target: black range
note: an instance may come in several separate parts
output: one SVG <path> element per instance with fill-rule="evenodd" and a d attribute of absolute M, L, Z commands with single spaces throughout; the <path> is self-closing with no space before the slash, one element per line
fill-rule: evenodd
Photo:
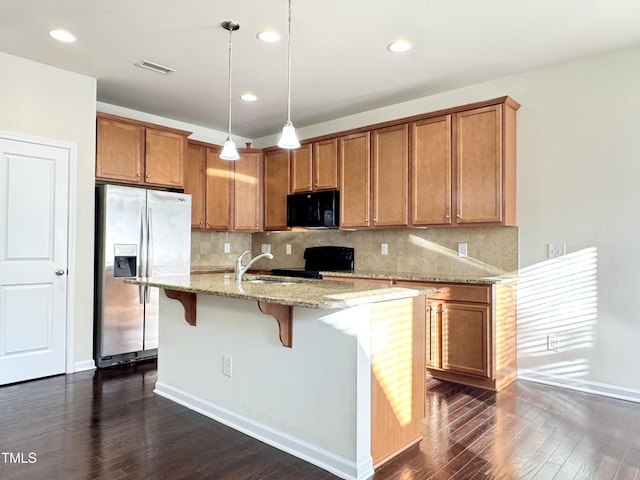
<path fill-rule="evenodd" d="M 350 247 L 334 246 L 318 246 L 305 248 L 304 255 L 305 264 L 304 268 L 280 269 L 273 269 L 271 275 L 309 278 L 322 279 L 321 271 L 336 271 L 353 272 L 354 268 L 354 249 Z"/>

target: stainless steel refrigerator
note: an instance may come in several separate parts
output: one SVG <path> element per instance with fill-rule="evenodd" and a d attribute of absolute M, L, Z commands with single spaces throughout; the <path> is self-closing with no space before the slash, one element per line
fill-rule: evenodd
<path fill-rule="evenodd" d="M 105 367 L 157 357 L 158 337 L 158 311 L 159 289 L 125 284 L 124 279 L 130 277 L 148 277 L 187 276 L 190 272 L 191 230 L 191 196 L 187 194 L 111 185 L 97 185 L 96 190 L 96 205 L 95 300 L 94 358 L 98 367 Z"/>

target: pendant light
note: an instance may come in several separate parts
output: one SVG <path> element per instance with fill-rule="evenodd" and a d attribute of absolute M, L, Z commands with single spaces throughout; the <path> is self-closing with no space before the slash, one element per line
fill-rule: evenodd
<path fill-rule="evenodd" d="M 291 121 L 291 62 L 291 0 L 289 0 L 288 3 L 288 90 L 287 121 L 284 126 L 280 139 L 277 145 L 281 148 L 288 149 L 294 149 L 300 147 L 300 143 L 296 135 L 294 126 Z"/>
<path fill-rule="evenodd" d="M 232 97 L 231 89 L 232 81 L 232 35 L 233 31 L 238 30 L 240 27 L 238 23 L 230 21 L 226 21 L 221 24 L 223 28 L 229 31 L 229 38 L 228 73 L 229 82 L 228 115 L 228 135 L 227 139 L 224 143 L 223 149 L 219 157 L 224 160 L 237 160 L 240 158 L 234 141 L 231 135 L 231 115 L 232 111 L 231 107 Z"/>

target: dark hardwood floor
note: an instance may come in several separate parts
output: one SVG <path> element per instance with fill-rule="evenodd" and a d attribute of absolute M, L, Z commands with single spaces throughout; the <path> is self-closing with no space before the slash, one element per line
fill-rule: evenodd
<path fill-rule="evenodd" d="M 155 363 L 149 363 L 48 378 L 0 388 L 0 480 L 79 479 L 130 480 L 147 479 L 321 480 L 338 478 L 316 467 L 235 431 L 152 393 L 156 377 Z M 374 480 L 449 479 L 463 480 L 502 479 L 640 479 L 640 404 L 622 401 L 521 381 L 498 394 L 430 379 L 427 391 L 427 417 L 424 423 L 424 441 L 375 473 Z"/>

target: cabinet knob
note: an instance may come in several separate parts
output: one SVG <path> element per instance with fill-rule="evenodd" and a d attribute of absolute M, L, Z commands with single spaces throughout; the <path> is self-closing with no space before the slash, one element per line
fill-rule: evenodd
<path fill-rule="evenodd" d="M 146 174 L 146 178 L 150 178 L 150 177 L 149 173 L 147 176 Z"/>
<path fill-rule="evenodd" d="M 446 216 L 445 214 L 445 219 L 449 219 L 450 217 L 450 216 L 448 213 Z"/>
<path fill-rule="evenodd" d="M 461 218 L 461 214 L 457 214 L 456 216 L 457 218 Z"/>

